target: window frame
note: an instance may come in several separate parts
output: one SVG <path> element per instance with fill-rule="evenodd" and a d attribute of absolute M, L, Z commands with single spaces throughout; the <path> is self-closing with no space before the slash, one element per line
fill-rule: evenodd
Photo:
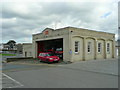
<path fill-rule="evenodd" d="M 79 45 L 79 41 L 75 41 L 74 43 L 74 47 L 75 51 L 73 52 L 77 53 L 79 53 L 80 48 L 79 50 L 80 46 Z M 77 48 L 77 52 L 76 52 L 76 48 Z M 77 46 L 76 44 L 77 42 Z"/>
<path fill-rule="evenodd" d="M 102 43 L 98 42 L 97 52 L 100 53 L 102 52 Z M 100 45 L 100 46 L 99 47 L 99 45 Z"/>
<path fill-rule="evenodd" d="M 87 52 L 90 53 L 91 53 L 92 42 L 88 42 L 87 47 Z"/>
<path fill-rule="evenodd" d="M 110 53 L 110 43 L 107 43 L 107 53 Z"/>

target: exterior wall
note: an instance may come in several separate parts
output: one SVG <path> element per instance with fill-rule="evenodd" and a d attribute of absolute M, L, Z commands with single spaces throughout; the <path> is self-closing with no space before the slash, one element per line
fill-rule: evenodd
<path fill-rule="evenodd" d="M 93 59 L 91 60 L 98 59 L 104 59 L 111 58 L 115 58 L 115 52 L 116 54 L 115 49 L 115 42 L 114 44 L 115 40 L 115 34 L 108 33 L 102 32 L 93 31 L 84 29 L 76 28 L 69 28 L 70 31 L 72 31 L 71 36 L 82 37 L 83 39 L 83 60 L 89 60 Z M 87 52 L 87 44 L 88 42 L 92 42 L 92 52 L 90 53 Z M 106 50 L 107 46 L 106 47 L 107 41 L 110 41 L 110 53 L 112 54 L 107 54 Z M 101 50 L 103 52 L 99 53 L 98 52 L 98 45 L 99 41 L 102 45 Z M 74 56 L 71 57 L 75 57 L 72 59 L 74 59 L 78 58 Z"/>
<path fill-rule="evenodd" d="M 96 58 L 99 59 L 104 59 L 105 55 L 104 57 L 105 53 L 105 51 L 104 40 L 100 39 L 97 40 L 96 49 L 97 49 L 96 52 Z M 101 52 L 98 52 L 98 43 L 101 43 Z"/>
<path fill-rule="evenodd" d="M 17 53 L 22 54 L 23 52 L 23 45 L 21 44 L 17 44 Z"/>
<path fill-rule="evenodd" d="M 32 44 L 23 44 L 23 57 L 33 57 L 32 52 Z"/>
<path fill-rule="evenodd" d="M 77 37 L 73 37 L 72 40 L 72 52 L 73 50 L 72 55 L 72 60 L 77 61 L 82 61 L 83 59 L 83 38 L 78 36 L 79 37 L 75 36 Z M 77 54 L 75 51 L 75 41 L 78 41 L 79 43 L 79 50 Z"/>
<path fill-rule="evenodd" d="M 71 47 L 70 44 L 70 40 L 69 35 L 65 35 L 64 37 L 63 35 L 63 59 L 64 61 L 68 61 L 71 60 L 71 54 L 69 52 Z"/>
<path fill-rule="evenodd" d="M 118 48 L 118 56 L 120 56 L 120 45 Z"/>
<path fill-rule="evenodd" d="M 36 58 L 37 56 L 37 45 L 36 41 L 49 40 L 60 38 L 63 38 L 63 60 L 65 61 L 69 61 L 73 62 L 76 61 L 89 60 L 100 59 L 115 58 L 115 34 L 108 33 L 102 32 L 100 32 L 84 29 L 69 27 L 65 27 L 67 28 L 63 28 L 55 30 L 49 29 L 47 27 L 47 29 L 49 32 L 50 33 L 46 35 L 44 32 L 47 30 L 45 29 L 42 33 L 33 35 L 33 51 L 32 49 L 33 53 L 33 57 Z M 75 53 L 75 41 L 79 41 L 79 52 L 77 53 Z M 88 51 L 88 42 L 91 42 L 91 51 L 89 54 Z M 107 43 L 110 43 L 110 53 L 107 53 Z M 101 51 L 99 54 L 98 51 L 98 43 L 101 43 Z M 73 52 L 71 53 L 70 54 L 70 49 Z"/>
<path fill-rule="evenodd" d="M 32 50 L 33 52 L 32 51 L 33 58 L 37 58 L 37 42 L 33 40 L 32 43 Z"/>
<path fill-rule="evenodd" d="M 106 52 L 107 59 L 108 58 L 112 58 L 112 52 L 113 54 L 112 45 L 112 41 L 106 41 L 106 47 L 107 47 L 107 43 L 111 44 L 110 45 L 110 52 Z M 108 48 L 106 48 L 106 49 L 107 49 Z"/>
<path fill-rule="evenodd" d="M 85 48 L 86 46 L 85 54 L 86 52 L 85 60 L 94 60 L 95 54 L 95 42 L 93 38 L 86 38 L 86 43 Z M 89 53 L 88 50 L 88 43 L 91 42 L 91 44 L 90 48 L 91 48 Z"/>

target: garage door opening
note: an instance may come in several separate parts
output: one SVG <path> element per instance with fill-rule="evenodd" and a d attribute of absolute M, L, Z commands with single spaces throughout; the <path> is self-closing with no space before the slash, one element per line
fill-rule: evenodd
<path fill-rule="evenodd" d="M 63 60 L 63 38 L 59 39 L 55 39 L 49 40 L 40 41 L 37 41 L 38 50 L 37 54 L 38 53 L 37 55 L 39 55 L 39 53 L 44 52 L 50 52 L 54 54 L 59 57 L 60 57 L 61 60 Z"/>

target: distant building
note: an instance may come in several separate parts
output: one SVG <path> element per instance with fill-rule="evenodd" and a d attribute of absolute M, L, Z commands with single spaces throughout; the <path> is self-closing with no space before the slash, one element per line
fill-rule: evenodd
<path fill-rule="evenodd" d="M 23 44 L 19 43 L 17 44 L 16 45 L 17 49 L 17 53 L 22 54 L 23 54 Z"/>
<path fill-rule="evenodd" d="M 9 49 L 9 45 L 5 43 L 1 43 L 0 45 L 0 49 L 4 50 L 8 50 Z"/>
<path fill-rule="evenodd" d="M 0 46 L 0 50 L 4 52 L 2 53 L 17 53 L 22 54 L 23 50 L 22 48 L 22 44 L 15 44 L 17 43 L 13 40 L 10 40 L 6 43 L 1 43 Z"/>
<path fill-rule="evenodd" d="M 32 43 L 23 43 L 23 57 L 32 57 Z"/>
<path fill-rule="evenodd" d="M 3 43 L 0 43 L 0 50 L 2 50 L 4 46 L 3 47 Z"/>
<path fill-rule="evenodd" d="M 3 53 L 16 53 L 17 51 L 17 49 L 15 45 L 13 48 L 9 48 L 11 47 L 6 43 L 2 43 L 1 45 L 0 43 L 0 51 Z"/>

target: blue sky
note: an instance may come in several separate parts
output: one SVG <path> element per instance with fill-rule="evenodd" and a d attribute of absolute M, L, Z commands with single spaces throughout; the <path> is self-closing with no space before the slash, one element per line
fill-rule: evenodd
<path fill-rule="evenodd" d="M 112 12 L 107 12 L 102 16 L 100 17 L 102 18 L 106 18 L 112 14 Z"/>

